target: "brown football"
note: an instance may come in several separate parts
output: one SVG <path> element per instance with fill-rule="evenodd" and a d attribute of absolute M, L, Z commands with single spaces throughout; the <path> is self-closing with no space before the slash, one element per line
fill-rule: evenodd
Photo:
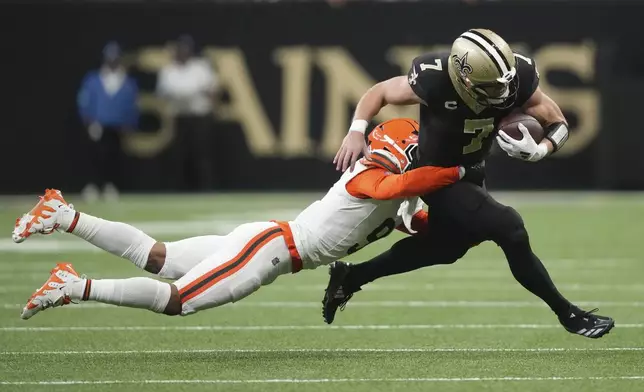
<path fill-rule="evenodd" d="M 543 139 L 545 135 L 544 129 L 534 117 L 520 112 L 516 112 L 509 115 L 502 119 L 499 124 L 498 129 L 504 131 L 509 136 L 517 140 L 523 140 L 523 135 L 517 126 L 521 123 L 526 127 L 536 143 L 540 143 Z"/>

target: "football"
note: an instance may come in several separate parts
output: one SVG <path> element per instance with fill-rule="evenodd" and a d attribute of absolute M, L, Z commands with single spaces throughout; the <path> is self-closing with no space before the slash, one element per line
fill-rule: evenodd
<path fill-rule="evenodd" d="M 509 115 L 502 119 L 499 124 L 498 129 L 504 131 L 509 136 L 517 140 L 523 140 L 523 135 L 517 126 L 521 123 L 526 127 L 536 143 L 540 143 L 544 137 L 545 133 L 543 128 L 536 118 L 521 112 L 517 112 Z"/>

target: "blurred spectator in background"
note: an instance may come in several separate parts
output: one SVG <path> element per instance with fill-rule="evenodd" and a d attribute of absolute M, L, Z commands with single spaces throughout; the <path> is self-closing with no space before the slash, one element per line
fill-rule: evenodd
<path fill-rule="evenodd" d="M 137 127 L 139 114 L 137 103 L 138 88 L 135 80 L 127 74 L 126 70 L 121 63 L 121 49 L 118 43 L 110 42 L 103 48 L 103 63 L 100 69 L 89 72 L 84 78 L 77 100 L 79 112 L 94 148 L 91 150 L 92 178 L 83 191 L 86 201 L 94 201 L 100 197 L 102 187 L 106 200 L 114 200 L 118 198 L 118 190 L 116 185 L 121 174 L 121 145 L 120 141 L 121 133 L 134 131 Z"/>
<path fill-rule="evenodd" d="M 198 189 L 204 191 L 212 189 L 213 183 L 213 138 L 212 134 L 214 130 L 213 112 L 214 98 L 217 86 L 217 78 L 208 61 L 196 55 L 194 41 L 190 36 L 184 35 L 179 38 L 176 43 L 173 61 L 161 69 L 158 77 L 157 92 L 160 97 L 166 101 L 176 120 L 175 125 L 175 138 L 173 149 L 172 167 L 169 174 L 174 176 L 174 180 L 182 188 Z M 192 179 L 194 184 L 187 180 Z"/>

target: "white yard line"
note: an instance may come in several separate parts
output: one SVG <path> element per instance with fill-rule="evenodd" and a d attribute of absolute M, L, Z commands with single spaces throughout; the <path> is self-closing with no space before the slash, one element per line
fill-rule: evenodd
<path fill-rule="evenodd" d="M 412 281 L 410 283 L 426 280 L 449 282 L 456 281 L 478 282 L 483 284 L 504 283 L 515 283 L 509 269 L 495 268 L 456 268 L 452 269 L 436 269 L 431 274 L 428 270 L 416 273 L 412 272 L 403 277 Z M 549 269 L 552 273 L 557 275 L 562 280 L 593 283 L 591 282 L 621 281 L 625 283 L 638 283 L 631 270 L 617 270 L 614 265 L 612 268 L 598 269 L 580 272 L 572 269 Z M 18 282 L 31 285 L 35 284 L 34 290 L 44 283 L 50 276 L 50 270 L 57 264 L 53 261 L 51 265 L 34 271 L 14 272 L 10 271 L 0 276 L 0 286 L 9 285 L 14 285 Z M 133 277 L 147 277 L 155 279 L 156 276 L 137 270 L 131 270 L 123 269 L 110 272 L 109 270 L 100 270 L 94 268 L 90 270 L 77 269 L 79 273 L 93 279 L 123 279 Z M 298 282 L 298 284 L 326 284 L 329 275 L 322 275 L 328 269 L 324 267 L 311 274 L 289 278 L 283 278 L 272 286 Z"/>
<path fill-rule="evenodd" d="M 139 331 L 187 331 L 200 332 L 223 331 L 277 331 L 310 330 L 424 330 L 481 329 L 562 329 L 561 325 L 557 324 L 431 324 L 389 325 L 384 324 L 380 325 L 271 325 L 219 326 L 215 325 L 193 326 L 95 326 L 67 326 L 45 327 L 0 327 L 0 332 L 71 332 L 124 331 L 128 332 Z M 624 329 L 644 329 L 644 324 L 617 324 L 615 328 Z"/>
<path fill-rule="evenodd" d="M 534 301 L 352 301 L 348 306 L 354 308 L 367 307 L 365 308 L 378 307 L 423 308 L 541 308 L 546 307 L 545 303 Z M 225 308 L 317 308 L 321 307 L 320 301 L 268 301 L 256 302 L 250 301 L 246 302 L 241 302 L 224 305 Z M 637 308 L 644 307 L 644 302 L 630 301 L 577 301 L 575 304 L 582 307 L 592 306 L 601 307 L 608 307 Z M 74 304 L 64 307 L 68 309 L 115 308 L 117 306 L 91 302 L 87 303 L 85 302 L 80 304 Z M 6 303 L 0 305 L 4 309 L 22 309 L 25 304 Z"/>
<path fill-rule="evenodd" d="M 571 272 L 578 276 L 581 267 L 587 268 L 587 274 L 613 272 L 615 268 L 630 269 L 637 268 L 641 265 L 642 261 L 627 258 L 599 259 L 586 260 L 582 259 L 544 259 L 547 269 L 561 273 Z M 501 258 L 495 259 L 483 259 L 465 258 L 455 269 L 443 266 L 436 268 L 428 275 L 439 276 L 467 276 L 476 275 L 472 278 L 483 276 L 512 276 L 505 260 Z M 56 259 L 44 260 L 44 259 L 18 263 L 13 262 L 10 258 L 0 261 L 0 265 L 5 273 L 0 279 L 8 282 L 16 278 L 12 274 L 19 273 L 23 276 L 37 275 L 39 277 L 46 276 L 56 263 Z M 129 261 L 124 259 L 120 261 L 114 258 L 115 264 L 107 263 L 97 264 L 98 266 L 107 267 L 108 271 L 102 271 L 102 276 L 111 271 L 127 269 L 132 265 Z M 109 254 L 93 246 L 88 246 L 82 243 L 78 244 L 72 241 L 73 248 L 80 252 L 102 253 Z M 143 273 L 139 270 L 130 270 L 130 274 Z M 23 253 L 40 253 L 37 252 L 26 251 Z M 95 261 L 91 255 L 88 261 Z M 90 275 L 90 271 L 81 271 L 84 273 Z M 91 269 L 96 269 L 93 263 Z M 323 265 L 320 270 L 327 268 Z M 0 253 L 2 251 L 0 242 Z M 49 252 L 54 253 L 59 250 Z"/>
<path fill-rule="evenodd" d="M 515 292 L 524 290 L 521 286 L 516 284 L 500 284 L 496 285 L 484 284 L 475 285 L 459 284 L 433 284 L 417 285 L 375 284 L 362 287 L 364 292 L 410 292 L 437 291 L 458 291 L 469 292 L 473 291 L 502 292 Z M 644 284 L 609 285 L 577 284 L 561 284 L 557 286 L 562 290 L 582 292 L 586 291 L 593 292 L 603 291 L 618 292 L 639 292 L 644 291 Z M 276 284 L 262 288 L 264 293 L 277 292 L 322 292 L 327 286 L 320 284 L 300 285 Z M 21 293 L 34 291 L 36 287 L 33 285 L 16 285 L 0 287 L 0 294 L 9 293 Z"/>
<path fill-rule="evenodd" d="M 281 383 L 294 384 L 321 383 L 416 383 L 472 382 L 510 382 L 533 381 L 591 381 L 614 380 L 625 380 L 640 381 L 644 380 L 644 376 L 631 376 L 587 377 L 490 377 L 442 378 L 355 378 L 333 379 L 213 379 L 207 380 L 197 379 L 175 380 L 75 380 L 59 381 L 55 380 L 47 381 L 0 381 L 0 385 L 46 385 L 50 386 L 61 385 L 95 385 L 126 384 L 130 385 L 153 384 L 277 384 Z"/>
<path fill-rule="evenodd" d="M 471 284 L 410 284 L 406 285 L 400 284 L 371 284 L 363 287 L 363 291 L 368 292 L 410 292 L 437 291 L 461 291 L 465 292 L 478 291 L 501 292 L 508 292 L 525 291 L 522 287 L 516 283 L 506 284 L 502 283 L 496 284 L 474 282 Z M 582 292 L 586 291 L 593 292 L 603 291 L 618 292 L 639 292 L 644 291 L 644 284 L 626 284 L 622 285 L 594 284 L 563 283 L 558 285 L 561 290 Z M 277 283 L 273 285 L 261 288 L 264 293 L 277 292 L 322 292 L 326 287 L 326 285 L 317 283 L 294 285 Z M 35 285 L 8 285 L 6 286 L 0 286 L 0 294 L 5 293 L 22 293 L 26 292 L 30 293 L 36 289 Z"/>
<path fill-rule="evenodd" d="M 441 283 L 435 284 L 378 284 L 378 283 L 366 285 L 361 289 L 366 292 L 411 292 L 434 291 L 461 291 L 465 292 L 478 291 L 503 292 L 512 291 L 525 291 L 518 283 L 503 284 L 505 283 L 493 284 L 478 281 L 470 284 L 445 284 Z M 625 285 L 595 284 L 563 283 L 556 286 L 563 291 L 590 291 L 633 292 L 644 291 L 644 284 L 623 284 Z M 272 286 L 267 286 L 263 288 L 264 292 L 276 291 L 277 292 L 307 291 L 318 292 L 326 289 L 326 285 L 322 284 L 298 285 L 293 285 L 277 284 Z M 0 286 L 0 294 L 3 289 Z M 22 286 L 21 289 L 27 288 Z"/>
<path fill-rule="evenodd" d="M 0 351 L 0 356 L 56 355 L 114 355 L 167 354 L 183 354 L 246 353 L 464 353 L 487 353 L 510 352 L 533 353 L 602 352 L 625 352 L 644 351 L 644 347 L 611 347 L 607 348 L 353 348 L 319 349 L 296 348 L 292 349 L 207 349 L 159 350 L 102 350 L 68 351 Z"/>

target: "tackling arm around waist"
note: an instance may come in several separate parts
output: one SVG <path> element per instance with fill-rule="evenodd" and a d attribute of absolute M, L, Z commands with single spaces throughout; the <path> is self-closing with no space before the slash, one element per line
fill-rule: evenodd
<path fill-rule="evenodd" d="M 394 199 L 420 196 L 434 191 L 458 181 L 460 178 L 459 167 L 453 167 L 445 168 L 441 167 L 426 166 L 414 169 L 402 174 L 394 174 L 380 167 L 373 167 L 357 175 L 347 183 L 346 189 L 352 196 L 360 198 L 370 198 L 378 200 L 389 200 Z"/>

